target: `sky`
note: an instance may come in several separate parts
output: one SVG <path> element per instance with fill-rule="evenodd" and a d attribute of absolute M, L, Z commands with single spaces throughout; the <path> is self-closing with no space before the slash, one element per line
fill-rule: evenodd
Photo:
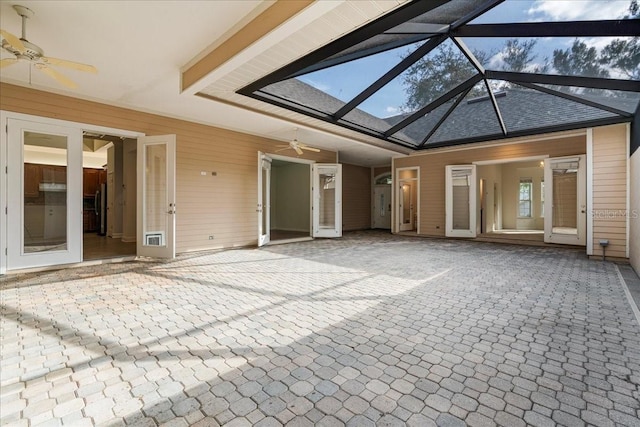
<path fill-rule="evenodd" d="M 535 22 L 616 19 L 623 17 L 628 11 L 630 0 L 506 0 L 495 8 L 472 21 L 473 24 L 512 22 Z M 299 79 L 344 101 L 349 100 L 386 72 L 411 50 L 415 49 L 416 45 L 393 50 L 349 63 L 299 77 Z M 406 98 L 401 75 L 358 107 L 363 110 L 380 118 L 391 116 L 400 112 Z M 504 45 L 505 39 L 486 38 L 482 39 L 477 38 L 462 40 L 472 49 L 493 53 L 487 69 L 500 69 L 502 61 L 499 49 Z M 536 57 L 534 62 L 541 62 L 550 57 L 554 49 L 565 49 L 571 46 L 575 38 L 546 38 L 538 40 L 535 51 Z M 587 45 L 601 48 L 610 42 L 612 38 L 596 38 L 582 39 Z"/>

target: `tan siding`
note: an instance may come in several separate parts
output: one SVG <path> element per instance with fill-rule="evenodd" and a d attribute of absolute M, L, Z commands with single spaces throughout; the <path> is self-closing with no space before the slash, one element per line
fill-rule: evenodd
<path fill-rule="evenodd" d="M 251 245 L 257 242 L 257 215 L 255 211 L 257 200 L 257 151 L 273 152 L 278 141 L 181 120 L 54 94 L 6 84 L 0 84 L 0 105 L 3 110 L 144 133 L 148 135 L 176 134 L 177 140 L 176 156 L 177 208 L 177 251 L 182 252 L 194 250 Z M 305 153 L 302 158 L 331 163 L 336 161 L 336 153 L 323 150 L 319 153 Z M 207 176 L 200 176 L 201 171 L 209 172 Z M 215 235 L 214 240 L 208 240 L 208 235 Z M 212 176 L 210 172 L 216 172 L 218 176 Z"/>
<path fill-rule="evenodd" d="M 374 167 L 373 170 L 373 176 L 374 178 L 384 173 L 390 173 L 391 171 L 391 166 L 382 166 L 380 167 Z"/>
<path fill-rule="evenodd" d="M 357 166 L 348 164 L 343 164 L 343 231 L 369 229 L 371 226 L 371 169 L 366 167 Z"/>
<path fill-rule="evenodd" d="M 602 250 L 599 244 L 599 240 L 604 239 L 609 240 L 609 245 L 606 249 L 606 256 L 626 258 L 626 219 L 624 214 L 626 210 L 627 184 L 626 169 L 627 153 L 627 134 L 625 125 L 599 127 L 593 130 L 593 255 L 602 255 Z"/>
<path fill-rule="evenodd" d="M 551 157 L 555 157 L 582 154 L 586 153 L 586 136 L 574 136 L 564 138 L 525 142 L 465 149 L 461 150 L 435 151 L 396 159 L 394 163 L 396 168 L 416 166 L 420 168 L 420 229 L 422 235 L 445 236 L 445 166 L 455 164 L 469 164 L 475 161 L 513 159 L 547 155 Z"/>

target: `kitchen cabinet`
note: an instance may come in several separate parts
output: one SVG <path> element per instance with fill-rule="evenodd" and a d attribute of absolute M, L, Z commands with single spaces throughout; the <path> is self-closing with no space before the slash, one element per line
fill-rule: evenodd
<path fill-rule="evenodd" d="M 41 168 L 39 164 L 24 163 L 24 197 L 28 197 L 30 198 L 39 196 L 39 185 L 41 181 Z"/>
<path fill-rule="evenodd" d="M 44 183 L 67 184 L 66 166 L 42 165 L 41 164 L 42 182 Z"/>
<path fill-rule="evenodd" d="M 100 188 L 100 184 L 106 183 L 107 175 L 107 171 L 102 169 L 83 168 L 83 193 L 84 197 L 94 197 L 96 193 Z"/>
<path fill-rule="evenodd" d="M 99 176 L 100 170 L 94 169 L 85 168 L 83 171 L 83 193 L 85 197 L 94 197 L 99 187 Z"/>

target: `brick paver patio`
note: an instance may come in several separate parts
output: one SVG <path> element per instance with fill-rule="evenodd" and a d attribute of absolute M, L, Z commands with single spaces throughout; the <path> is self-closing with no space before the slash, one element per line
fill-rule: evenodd
<path fill-rule="evenodd" d="M 614 264 L 587 260 L 582 251 L 404 237 L 368 232 L 348 234 L 345 238 L 267 247 L 185 255 L 170 263 L 142 262 L 96 266 L 0 278 L 2 307 L 1 420 L 2 425 L 213 425 L 242 426 L 310 425 L 521 426 L 640 425 L 640 330 Z"/>

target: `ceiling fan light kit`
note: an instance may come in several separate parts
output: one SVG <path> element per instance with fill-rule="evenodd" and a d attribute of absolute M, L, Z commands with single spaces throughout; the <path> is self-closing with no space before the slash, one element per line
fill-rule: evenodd
<path fill-rule="evenodd" d="M 27 62 L 35 68 L 54 79 L 59 83 L 69 88 L 75 89 L 78 86 L 73 81 L 54 69 L 48 66 L 53 65 L 84 72 L 97 73 L 97 69 L 93 66 L 66 60 L 44 56 L 44 51 L 38 46 L 28 41 L 26 35 L 26 20 L 34 16 L 34 12 L 28 8 L 20 5 L 14 5 L 13 7 L 16 12 L 22 19 L 22 29 L 20 38 L 7 31 L 0 29 L 0 34 L 2 38 L 1 48 L 15 56 L 15 58 L 7 58 L 0 60 L 0 68 L 12 65 L 18 62 Z"/>

